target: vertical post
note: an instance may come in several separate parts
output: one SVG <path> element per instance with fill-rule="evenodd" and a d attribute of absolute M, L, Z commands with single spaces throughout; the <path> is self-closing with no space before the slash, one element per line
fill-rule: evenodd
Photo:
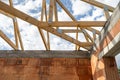
<path fill-rule="evenodd" d="M 77 27 L 76 38 L 77 41 L 78 39 L 78 25 Z M 75 49 L 78 50 L 79 50 L 79 46 L 77 45 L 75 45 Z"/>
<path fill-rule="evenodd" d="M 56 0 L 54 0 L 54 4 L 53 9 L 54 11 L 55 21 L 58 21 L 58 14 L 57 9 Z"/>
<path fill-rule="evenodd" d="M 48 21 L 50 24 L 53 20 L 53 8 L 54 0 L 50 0 L 49 11 L 49 17 Z"/>

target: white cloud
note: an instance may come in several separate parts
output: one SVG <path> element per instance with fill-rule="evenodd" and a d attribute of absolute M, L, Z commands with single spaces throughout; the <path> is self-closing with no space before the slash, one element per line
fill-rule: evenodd
<path fill-rule="evenodd" d="M 0 50 L 12 50 L 12 47 L 0 37 Z"/>
<path fill-rule="evenodd" d="M 120 0 L 96 0 L 98 1 L 105 4 L 109 5 L 113 7 L 116 7 L 117 5 L 120 1 Z"/>
<path fill-rule="evenodd" d="M 87 15 L 79 20 L 83 21 L 106 21 L 106 18 L 105 18 L 103 10 L 99 8 L 94 7 L 92 14 L 93 15 Z"/>
<path fill-rule="evenodd" d="M 20 32 L 22 37 L 24 48 L 27 50 L 44 50 L 45 49 L 43 43 L 41 39 L 41 37 L 37 28 L 37 27 L 23 21 L 19 19 L 18 18 Z"/>
<path fill-rule="evenodd" d="M 1 14 L 0 15 L 0 29 L 8 33 L 13 35 L 14 34 L 12 30 L 13 29 L 12 25 L 13 27 L 12 19 Z M 11 26 L 11 27 L 10 28 L 10 26 Z"/>
<path fill-rule="evenodd" d="M 40 13 L 41 15 L 40 9 L 42 5 L 42 0 L 27 0 L 23 2 L 25 3 L 24 4 L 14 5 L 15 8 L 33 17 L 39 19 L 40 17 Z M 32 12 L 29 12 L 32 10 L 36 10 L 37 12 L 36 14 L 34 11 Z M 34 13 L 33 14 L 33 12 L 34 12 Z"/>
<path fill-rule="evenodd" d="M 51 39 L 50 41 L 51 45 L 51 50 L 74 50 L 75 48 L 74 49 L 74 44 L 71 43 L 56 36 L 51 34 L 50 40 Z"/>
<path fill-rule="evenodd" d="M 58 20 L 61 21 L 72 21 L 70 17 L 68 16 L 64 10 L 62 10 L 58 12 Z"/>
<path fill-rule="evenodd" d="M 73 7 L 72 5 L 73 15 L 83 15 L 88 13 L 92 8 L 92 6 L 82 1 L 78 0 L 71 0 Z"/>
<path fill-rule="evenodd" d="M 14 43 L 15 43 L 14 33 L 14 29 L 12 19 L 1 14 L 0 15 L 0 30 L 3 31 L 4 35 L 5 33 L 7 37 L 11 39 L 10 40 Z M 4 45 L 4 42 L 6 44 L 4 41 L 2 45 L 2 42 L 1 44 L 2 46 L 7 47 L 7 45 Z"/>

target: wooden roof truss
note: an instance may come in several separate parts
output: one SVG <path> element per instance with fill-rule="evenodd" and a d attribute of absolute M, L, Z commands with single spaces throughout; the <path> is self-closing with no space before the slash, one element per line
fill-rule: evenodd
<path fill-rule="evenodd" d="M 48 33 L 51 33 L 68 41 L 74 44 L 75 44 L 75 50 L 80 50 L 80 48 L 84 48 L 86 50 L 90 50 L 93 44 L 95 39 L 96 39 L 96 35 L 99 35 L 100 33 L 100 31 L 93 28 L 94 27 L 103 27 L 105 23 L 105 21 L 77 21 L 74 17 L 63 4 L 60 0 L 50 0 L 49 9 L 48 13 L 47 11 L 46 4 L 46 0 L 42 0 L 42 3 L 41 18 L 42 19 L 38 20 L 20 11 L 14 8 L 12 0 L 9 0 L 9 5 L 6 4 L 1 1 L 0 2 L 0 13 L 1 13 L 13 19 L 14 27 L 15 41 L 15 45 L 0 29 L 0 37 L 4 39 L 14 50 L 24 50 L 24 44 L 23 44 L 19 29 L 18 24 L 17 18 L 19 18 L 31 24 L 36 26 L 38 29 L 44 44 L 46 50 L 51 50 L 50 47 L 50 34 Z M 105 4 L 92 0 L 80 0 L 90 4 L 103 9 L 105 13 L 106 18 L 108 19 L 110 17 L 109 12 L 109 11 L 112 12 L 114 11 L 114 8 Z M 58 4 L 67 14 L 72 20 L 73 21 L 58 21 L 58 16 L 57 5 L 55 4 Z M 83 41 L 78 40 L 78 34 L 82 32 L 86 40 L 86 42 L 81 42 Z M 66 34 L 67 33 L 76 33 L 76 39 L 73 38 Z M 67 27 L 73 27 L 77 29 L 60 29 L 60 27 Z M 87 30 L 93 33 L 92 37 L 86 30 Z M 43 32 L 43 30 L 47 31 L 47 35 L 46 36 Z M 47 39 L 44 37 L 47 36 Z M 20 47 L 17 46 L 20 45 Z M 45 16 L 45 21 L 44 19 Z"/>

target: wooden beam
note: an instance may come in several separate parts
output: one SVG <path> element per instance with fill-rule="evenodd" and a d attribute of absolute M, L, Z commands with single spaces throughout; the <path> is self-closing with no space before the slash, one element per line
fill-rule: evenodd
<path fill-rule="evenodd" d="M 87 32 L 83 29 L 81 29 L 84 35 L 87 42 L 89 42 L 89 37 L 88 39 Z"/>
<path fill-rule="evenodd" d="M 53 8 L 54 12 L 54 16 L 56 23 L 58 20 L 58 13 L 57 9 L 56 0 L 54 0 L 54 7 Z M 59 26 L 56 26 L 56 29 L 59 29 Z"/>
<path fill-rule="evenodd" d="M 63 33 L 77 33 L 75 32 L 81 33 L 82 31 L 81 30 L 71 29 L 61 29 Z"/>
<path fill-rule="evenodd" d="M 50 22 L 52 23 L 46 22 L 40 22 L 40 25 L 44 27 L 46 26 L 55 27 L 59 27 L 57 26 L 62 27 L 77 27 L 78 26 L 83 28 L 90 27 L 103 27 L 105 23 L 105 21 L 60 21 L 58 22 Z"/>
<path fill-rule="evenodd" d="M 39 32 L 41 36 L 43 42 L 46 49 L 47 50 L 49 50 L 46 39 L 45 38 L 44 34 L 42 29 L 38 27 Z M 45 8 L 46 0 L 42 0 L 42 5 L 41 18 L 41 23 L 43 20 L 44 15 L 45 11 Z"/>
<path fill-rule="evenodd" d="M 99 2 L 94 0 L 80 0 L 86 2 L 93 5 L 98 7 L 104 9 L 104 7 L 107 7 L 109 11 L 113 12 L 113 11 L 116 9 L 110 6 Z"/>
<path fill-rule="evenodd" d="M 16 19 L 13 18 L 14 29 L 14 33 L 16 45 L 18 48 L 18 40 L 17 31 L 17 27 L 16 29 L 17 26 Z"/>
<path fill-rule="evenodd" d="M 20 32 L 18 27 L 18 23 L 16 17 L 11 18 L 13 19 L 14 29 L 15 38 L 17 49 L 18 47 L 18 41 L 19 39 L 21 49 L 24 50 L 24 49 L 21 37 Z M 13 3 L 12 0 L 9 0 L 10 6 L 11 7 L 13 7 Z"/>
<path fill-rule="evenodd" d="M 48 31 L 47 32 L 47 40 L 48 50 L 50 50 L 50 35 Z"/>
<path fill-rule="evenodd" d="M 10 13 L 3 12 L 5 11 L 0 10 L 0 14 L 1 13 L 11 18 L 14 18 L 14 16 L 9 14 Z"/>
<path fill-rule="evenodd" d="M 43 41 L 44 45 L 47 51 L 48 49 L 49 51 L 47 44 L 44 34 L 42 30 L 43 29 L 41 29 L 38 27 L 39 32 Z"/>
<path fill-rule="evenodd" d="M 95 31 L 97 35 L 98 34 L 99 36 L 100 33 L 101 32 L 93 28 L 89 27 L 86 28 L 86 29 L 92 32 Z"/>
<path fill-rule="evenodd" d="M 54 0 L 50 0 L 49 11 L 49 17 L 48 22 L 50 22 L 50 24 L 53 20 L 53 8 Z"/>
<path fill-rule="evenodd" d="M 9 3 L 11 7 L 13 7 L 13 3 L 12 0 L 9 0 Z"/>
<path fill-rule="evenodd" d="M 18 50 L 17 46 L 15 46 L 15 44 L 3 33 L 0 29 L 0 37 L 2 37 L 13 49 Z"/>
<path fill-rule="evenodd" d="M 86 32 L 84 28 L 83 31 L 86 35 L 91 41 L 92 42 L 93 42 L 93 38 L 87 33 L 87 30 Z"/>
<path fill-rule="evenodd" d="M 83 47 L 92 46 L 93 44 L 94 43 L 85 42 L 81 42 L 65 34 L 59 32 L 53 28 L 49 27 L 45 26 L 47 27 L 40 26 L 41 24 L 38 20 L 20 11 L 14 8 L 10 7 L 6 4 L 0 1 L 0 10 L 3 10 L 5 12 L 15 16 L 25 21 L 30 23 L 43 29 L 52 33 L 53 34 L 54 34 L 70 42 L 78 45 Z"/>
<path fill-rule="evenodd" d="M 58 21 L 58 14 L 57 9 L 56 0 L 54 0 L 54 5 L 53 9 L 55 18 L 55 21 Z"/>
<path fill-rule="evenodd" d="M 21 36 L 18 25 L 17 20 L 17 18 L 15 23 L 16 27 L 16 30 L 18 39 L 20 44 L 21 50 L 24 50 L 24 48 Z"/>
<path fill-rule="evenodd" d="M 77 26 L 76 30 L 77 28 L 76 36 L 76 40 L 78 40 L 78 32 L 79 28 Z M 78 50 L 78 45 L 75 44 L 75 50 Z"/>
<path fill-rule="evenodd" d="M 46 0 L 42 0 L 44 1 L 44 5 L 45 17 L 47 23 L 48 20 L 47 17 L 48 19 L 47 14 L 46 4 Z"/>
<path fill-rule="evenodd" d="M 46 18 L 46 21 L 50 22 L 49 23 L 53 22 L 53 14 L 54 4 L 54 0 L 50 0 L 49 11 L 49 19 L 47 20 Z M 50 36 L 48 30 L 47 32 L 47 43 L 50 50 Z M 46 10 L 46 12 L 47 12 L 47 11 Z M 49 27 L 49 26 L 48 25 L 48 27 Z"/>
<path fill-rule="evenodd" d="M 46 0 L 42 0 L 42 6 L 41 13 L 40 17 L 41 16 L 40 20 L 42 23 L 44 16 L 44 4 Z"/>

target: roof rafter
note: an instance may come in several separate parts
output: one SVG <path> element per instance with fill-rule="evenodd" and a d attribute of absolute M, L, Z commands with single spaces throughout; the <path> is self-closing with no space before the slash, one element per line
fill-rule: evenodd
<path fill-rule="evenodd" d="M 3 33 L 0 29 L 0 37 L 2 37 L 13 49 L 18 50 L 17 46 Z"/>
<path fill-rule="evenodd" d="M 114 8 L 110 6 L 99 2 L 94 0 L 81 0 L 85 2 L 93 5 L 103 9 L 106 8 L 108 8 L 109 11 L 113 12 L 115 8 Z"/>

